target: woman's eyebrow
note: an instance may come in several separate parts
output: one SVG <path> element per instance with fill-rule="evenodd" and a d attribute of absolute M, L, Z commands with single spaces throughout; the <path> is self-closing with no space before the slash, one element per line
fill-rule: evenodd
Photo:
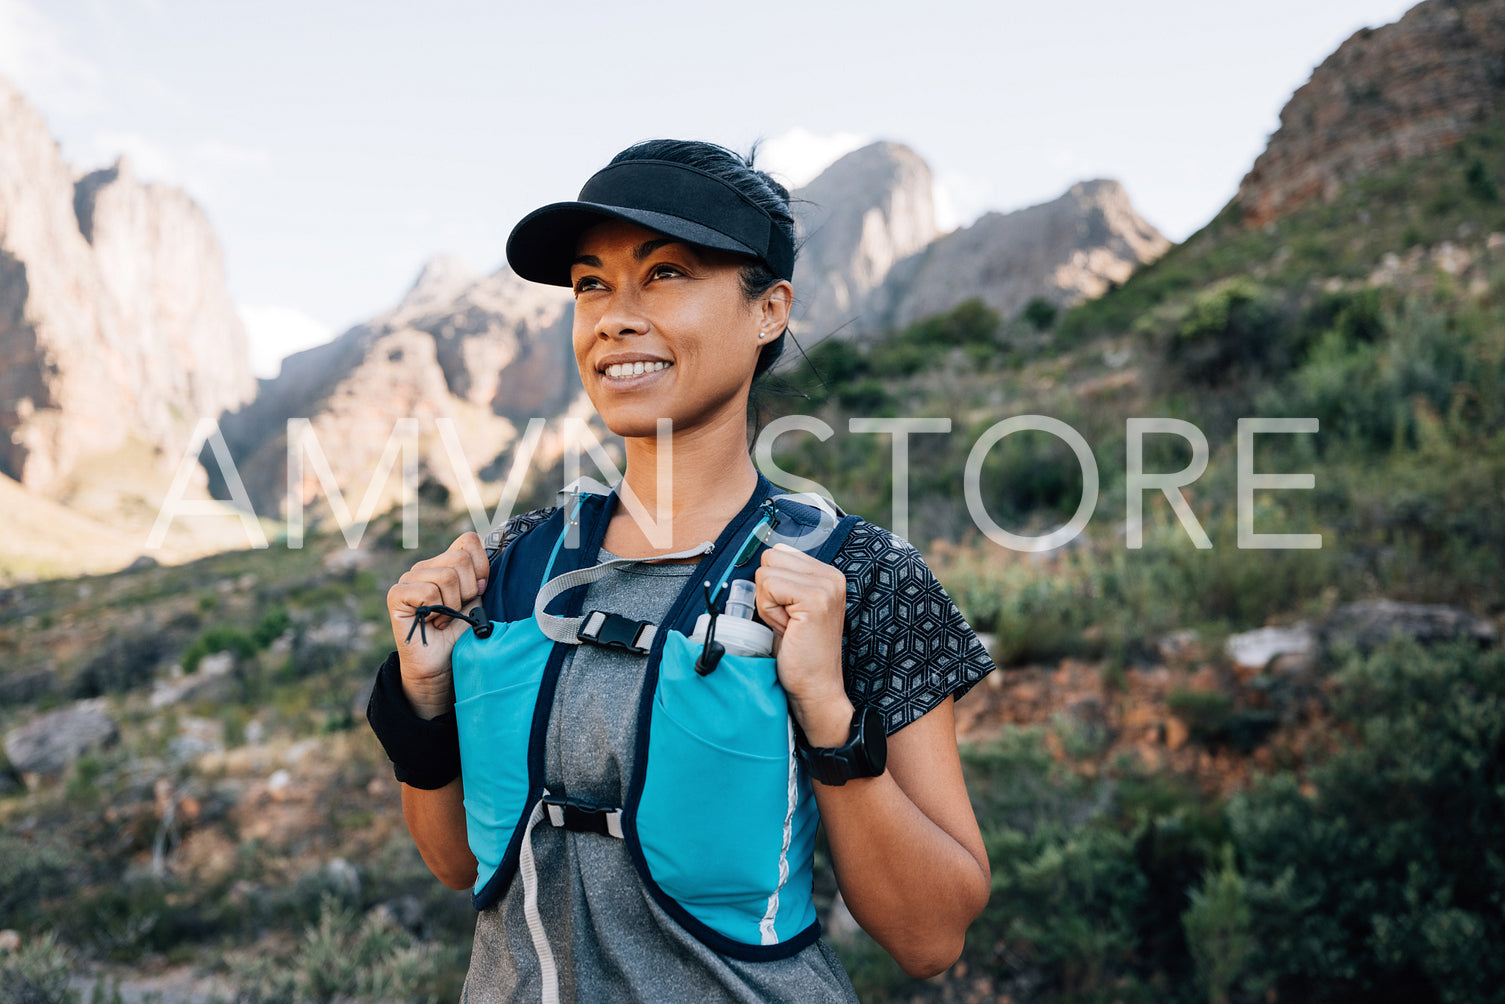
<path fill-rule="evenodd" d="M 680 242 L 672 238 L 661 238 L 645 242 L 633 249 L 634 260 L 641 261 L 647 258 L 655 251 L 664 246 Z"/>

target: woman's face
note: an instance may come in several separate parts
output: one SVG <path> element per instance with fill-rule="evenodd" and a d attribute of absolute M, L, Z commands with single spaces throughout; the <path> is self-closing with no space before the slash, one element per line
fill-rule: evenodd
<path fill-rule="evenodd" d="M 735 422 L 738 429 L 745 427 L 747 395 L 759 349 L 783 329 L 779 314 L 787 320 L 787 294 L 781 299 L 768 294 L 749 304 L 739 283 L 742 258 L 678 241 L 623 221 L 606 221 L 590 229 L 581 237 L 570 273 L 575 297 L 573 343 L 582 382 L 593 404 L 611 431 L 625 437 L 655 436 L 659 418 L 671 418 L 676 434 L 707 424 Z"/>

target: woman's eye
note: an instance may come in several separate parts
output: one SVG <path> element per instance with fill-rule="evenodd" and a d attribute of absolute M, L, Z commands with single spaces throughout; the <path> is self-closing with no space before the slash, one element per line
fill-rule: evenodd
<path fill-rule="evenodd" d="M 683 275 L 684 273 L 680 269 L 675 266 L 667 264 L 660 264 L 653 267 L 651 274 L 654 278 L 662 278 Z"/>
<path fill-rule="evenodd" d="M 578 280 L 574 284 L 574 292 L 577 296 L 584 292 L 600 288 L 600 281 L 596 278 L 589 275 Z"/>

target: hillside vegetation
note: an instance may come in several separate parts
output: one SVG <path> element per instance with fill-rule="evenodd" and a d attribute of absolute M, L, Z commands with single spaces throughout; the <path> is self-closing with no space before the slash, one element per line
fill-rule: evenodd
<path fill-rule="evenodd" d="M 774 455 L 782 469 L 824 483 L 848 509 L 889 523 L 894 489 L 890 436 L 848 432 L 851 417 L 949 418 L 952 432 L 911 436 L 908 527 L 974 625 L 991 636 L 1000 671 L 960 704 L 968 779 L 993 862 L 994 898 L 970 935 L 963 963 L 933 982 L 908 982 L 861 934 L 830 925 L 865 1000 L 1162 1001 L 1505 1001 L 1505 654 L 1478 641 L 1381 640 L 1332 627 L 1355 600 L 1445 604 L 1499 626 L 1505 579 L 1505 132 L 1496 122 L 1450 152 L 1378 173 L 1339 198 L 1250 231 L 1226 215 L 1117 290 L 1059 316 L 1043 303 L 1001 320 L 974 303 L 900 331 L 814 345 L 763 414 L 813 414 L 836 431 L 829 440 L 790 432 Z M 20 949 L 0 955 L 0 985 L 68 995 L 58 975 L 88 968 L 125 981 L 192 969 L 198 1000 L 455 1000 L 472 922 L 467 901 L 431 879 L 404 832 L 389 768 L 361 719 L 363 689 L 389 644 L 382 600 L 387 584 L 414 560 L 391 513 L 352 552 L 337 532 L 315 537 L 310 547 L 217 555 L 188 565 L 18 586 L 0 595 L 0 732 L 91 700 L 118 725 L 118 737 L 30 787 L 0 771 L 0 928 L 17 931 Z M 1072 544 L 1042 556 L 1009 551 L 980 534 L 965 503 L 964 474 L 972 447 L 1001 419 L 1031 413 L 1062 420 L 1088 442 L 1102 480 L 1094 518 Z M 988 450 L 979 482 L 991 518 L 1018 533 L 1044 533 L 1071 516 L 1083 490 L 1079 461 L 1059 439 L 1022 431 Z M 1185 493 L 1213 547 L 1200 550 L 1159 493 L 1145 493 L 1143 547 L 1127 546 L 1126 419 L 1164 416 L 1195 424 L 1209 443 L 1208 469 Z M 1239 549 L 1237 420 L 1249 417 L 1317 418 L 1318 433 L 1259 437 L 1254 471 L 1314 474 L 1314 489 L 1255 492 L 1254 530 L 1322 535 L 1321 549 Z M 1222 643 L 1236 631 L 1311 624 L 1320 644 L 1306 661 L 1240 667 Z M 1145 435 L 1145 470 L 1174 473 L 1192 459 L 1179 436 Z M 417 552 L 441 549 L 463 525 L 430 496 Z M 830 872 L 822 873 L 821 906 L 832 917 Z"/>
<path fill-rule="evenodd" d="M 1256 231 L 1241 227 L 1232 210 L 1114 291 L 1058 317 L 1043 304 L 1004 320 L 973 304 L 901 331 L 814 346 L 782 399 L 790 412 L 811 408 L 835 431 L 829 440 L 789 433 L 779 464 L 881 520 L 892 503 L 891 438 L 847 432 L 854 416 L 949 418 L 953 434 L 910 436 L 909 525 L 974 625 L 993 634 L 1007 701 L 1029 701 L 1042 684 L 1068 690 L 1082 659 L 1098 667 L 1105 710 L 1086 713 L 1063 691 L 1038 731 L 1008 731 L 968 755 L 993 860 L 995 895 L 966 953 L 978 998 L 1004 991 L 1014 1000 L 1475 1001 L 1504 999 L 1505 871 L 1496 852 L 1505 833 L 1505 665 L 1498 650 L 1342 639 L 1335 617 L 1375 598 L 1459 607 L 1499 625 L 1505 594 L 1505 131 L 1497 120 L 1449 152 L 1375 173 L 1330 204 L 1309 206 Z M 1049 557 L 1013 552 L 982 538 L 962 495 L 969 452 L 997 421 L 1030 413 L 1063 420 L 1090 444 L 1101 481 L 1096 513 L 1085 533 Z M 990 518 L 1018 533 L 1042 534 L 1070 518 L 1083 494 L 1082 464 L 1059 438 L 1026 430 L 988 451 L 979 475 Z M 1212 547 L 1200 550 L 1159 492 L 1145 492 L 1142 549 L 1126 539 L 1126 420 L 1166 416 L 1195 424 L 1210 445 L 1206 472 L 1184 492 Z M 1259 437 L 1253 470 L 1313 474 L 1314 489 L 1254 492 L 1254 530 L 1321 535 L 1320 549 L 1238 548 L 1238 419 L 1316 418 L 1319 432 Z M 1315 624 L 1320 646 L 1303 677 L 1276 659 L 1261 672 L 1233 665 L 1220 642 L 1234 631 Z M 1211 754 L 1185 771 L 1125 740 L 1155 679 L 1174 728 Z M 1144 471 L 1176 473 L 1192 461 L 1181 436 L 1145 434 Z M 904 999 L 877 983 L 864 999 Z"/>

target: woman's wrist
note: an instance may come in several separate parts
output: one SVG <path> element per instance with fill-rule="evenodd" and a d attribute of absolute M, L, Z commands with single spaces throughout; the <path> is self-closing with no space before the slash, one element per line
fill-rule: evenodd
<path fill-rule="evenodd" d="M 850 738 L 855 707 L 843 690 L 820 698 L 802 700 L 790 696 L 791 711 L 809 746 L 817 748 L 831 748 L 845 745 Z"/>
<path fill-rule="evenodd" d="M 433 720 L 452 713 L 454 704 L 452 682 L 447 676 L 442 681 L 436 680 L 414 679 L 402 674 L 402 690 L 415 716 L 425 720 Z"/>

